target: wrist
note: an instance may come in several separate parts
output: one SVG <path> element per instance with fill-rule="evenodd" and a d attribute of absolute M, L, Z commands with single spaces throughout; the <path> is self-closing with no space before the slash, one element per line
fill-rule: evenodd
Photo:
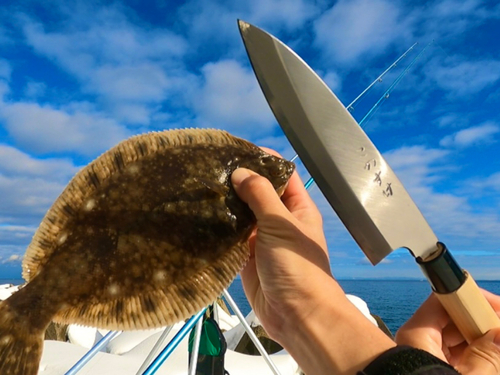
<path fill-rule="evenodd" d="M 330 273 L 326 273 L 318 269 L 313 272 L 304 272 L 305 275 L 309 275 L 307 278 L 303 277 L 300 283 L 295 282 L 293 288 L 286 288 L 280 291 L 276 298 L 274 294 L 263 292 L 268 300 L 264 303 L 258 304 L 267 307 L 262 315 L 261 321 L 269 336 L 279 343 L 288 341 L 295 331 L 298 324 L 318 319 L 317 315 L 327 310 L 327 304 L 340 298 L 347 299 L 343 291 Z"/>
<path fill-rule="evenodd" d="M 314 292 L 314 296 L 307 303 L 312 303 L 307 314 L 302 314 L 292 311 L 288 317 L 283 317 L 283 323 L 279 332 L 274 332 L 275 338 L 297 361 L 303 370 L 307 373 L 320 373 L 353 374 L 361 370 L 382 353 L 395 346 L 395 343 L 361 313 L 347 298 L 341 288 L 335 280 L 331 279 Z"/>
<path fill-rule="evenodd" d="M 341 309 L 344 303 L 349 303 L 344 292 L 334 278 L 330 275 L 319 275 L 318 273 L 304 281 L 305 289 L 297 291 L 296 297 L 290 300 L 287 310 L 281 313 L 279 317 L 279 325 L 273 333 L 277 340 L 283 341 L 287 341 L 293 338 L 297 332 L 297 326 L 300 324 L 302 328 L 306 330 L 310 329 L 309 324 L 322 321 L 332 314 L 337 314 L 337 310 Z"/>

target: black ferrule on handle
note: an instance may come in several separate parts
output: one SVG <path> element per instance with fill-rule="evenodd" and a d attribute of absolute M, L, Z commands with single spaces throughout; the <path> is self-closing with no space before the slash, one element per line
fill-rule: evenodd
<path fill-rule="evenodd" d="M 445 294 L 451 293 L 457 290 L 462 286 L 466 279 L 466 275 L 443 243 L 439 242 L 437 244 L 437 251 L 429 257 L 425 259 L 418 257 L 416 260 L 425 275 L 429 281 L 433 289 L 436 293 Z"/>

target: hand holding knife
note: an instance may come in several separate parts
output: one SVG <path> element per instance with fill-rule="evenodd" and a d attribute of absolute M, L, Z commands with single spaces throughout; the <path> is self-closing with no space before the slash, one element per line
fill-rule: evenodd
<path fill-rule="evenodd" d="M 371 141 L 343 105 L 311 68 L 287 46 L 269 34 L 243 21 L 239 21 L 240 31 L 255 73 L 268 102 L 285 134 L 322 192 L 365 254 L 374 265 L 378 263 L 394 250 L 402 247 L 410 249 L 439 299 L 465 338 L 470 342 L 494 327 L 500 327 L 500 320 L 479 289 L 471 276 L 459 267 L 444 244 L 440 243 L 425 219 L 395 174 Z"/>

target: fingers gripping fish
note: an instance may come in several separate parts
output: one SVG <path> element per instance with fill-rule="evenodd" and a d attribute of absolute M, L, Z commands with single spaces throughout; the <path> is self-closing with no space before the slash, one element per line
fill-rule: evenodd
<path fill-rule="evenodd" d="M 266 153 L 251 143 L 223 131 L 207 129 L 184 129 L 145 134 L 126 140 L 102 155 L 79 172 L 72 180 L 45 215 L 26 252 L 23 262 L 23 277 L 28 283 L 0 305 L 0 375 L 36 375 L 42 352 L 44 331 L 50 322 L 73 323 L 113 330 L 144 329 L 169 325 L 187 318 L 209 304 L 227 287 L 244 265 L 249 255 L 247 240 L 255 224 L 255 219 L 248 206 L 237 197 L 230 183 L 230 175 L 237 167 L 246 167 L 268 178 L 281 195 L 295 167 L 292 163 Z"/>

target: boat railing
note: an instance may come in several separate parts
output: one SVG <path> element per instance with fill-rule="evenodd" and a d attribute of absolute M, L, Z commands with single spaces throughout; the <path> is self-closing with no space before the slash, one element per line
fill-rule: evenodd
<path fill-rule="evenodd" d="M 136 375 L 154 375 L 166 360 L 190 331 L 196 326 L 195 331 L 194 342 L 188 375 L 195 375 L 197 365 L 202 323 L 206 308 L 204 308 L 190 318 L 159 354 L 157 354 L 171 330 L 172 326 L 166 327 L 143 363 L 138 370 Z M 281 375 L 278 369 L 254 332 L 246 320 L 243 314 L 225 288 L 223 295 L 227 303 L 237 317 L 241 324 L 274 375 Z M 122 332 L 120 331 L 110 331 L 98 342 L 71 368 L 67 371 L 65 375 L 75 375 L 108 343 L 114 338 Z"/>

